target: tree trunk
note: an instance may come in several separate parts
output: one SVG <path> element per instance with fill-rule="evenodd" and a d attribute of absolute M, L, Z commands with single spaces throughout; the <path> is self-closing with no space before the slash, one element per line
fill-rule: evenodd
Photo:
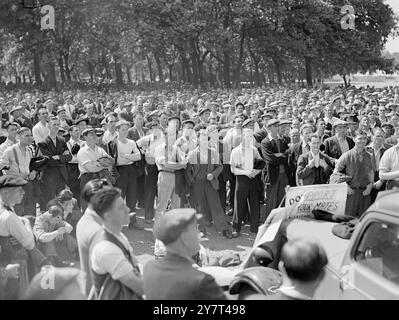
<path fill-rule="evenodd" d="M 146 56 L 149 72 L 150 78 L 150 82 L 154 82 L 155 80 L 152 64 L 150 57 L 148 55 Z"/>
<path fill-rule="evenodd" d="M 69 67 L 69 56 L 70 55 L 66 54 L 62 57 L 64 58 L 65 74 L 67 82 L 71 82 L 71 71 Z"/>
<path fill-rule="evenodd" d="M 230 88 L 231 87 L 230 80 L 230 55 L 228 50 L 225 50 L 224 53 L 223 73 L 224 84 L 226 88 Z"/>
<path fill-rule="evenodd" d="M 37 51 L 36 52 L 35 50 L 33 59 L 34 65 L 34 69 L 35 79 L 36 85 L 41 86 L 42 84 L 41 74 L 40 61 L 40 57 Z"/>
<path fill-rule="evenodd" d="M 129 66 L 125 66 L 125 67 L 127 78 L 128 83 L 130 84 L 132 83 L 131 72 L 131 68 L 133 67 Z"/>
<path fill-rule="evenodd" d="M 173 75 L 173 64 L 168 64 L 169 80 L 172 81 L 174 80 Z"/>
<path fill-rule="evenodd" d="M 348 82 L 345 74 L 341 77 L 343 77 L 345 88 L 348 86 Z"/>
<path fill-rule="evenodd" d="M 114 62 L 115 73 L 116 79 L 116 84 L 118 87 L 122 87 L 123 85 L 123 80 L 122 65 L 118 56 L 116 55 L 113 56 Z"/>
<path fill-rule="evenodd" d="M 103 50 L 101 53 L 101 64 L 102 64 L 105 71 L 106 72 L 106 76 L 108 79 L 112 79 L 112 74 L 111 74 L 107 59 L 106 58 L 105 52 Z"/>
<path fill-rule="evenodd" d="M 61 82 L 64 83 L 65 81 L 65 73 L 63 61 L 62 56 L 60 56 L 58 60 L 59 69 L 60 69 Z"/>
<path fill-rule="evenodd" d="M 55 65 L 55 64 L 52 60 L 50 63 L 49 61 L 48 68 L 49 72 L 48 73 L 48 82 L 49 88 L 56 88 L 57 84 L 56 76 Z"/>
<path fill-rule="evenodd" d="M 273 62 L 275 66 L 275 69 L 277 77 L 277 81 L 278 85 L 282 85 L 282 77 L 280 63 L 276 58 L 273 58 Z"/>
<path fill-rule="evenodd" d="M 307 86 L 309 87 L 313 87 L 312 74 L 312 67 L 311 63 L 312 61 L 311 57 L 307 56 L 305 58 L 306 77 Z"/>
<path fill-rule="evenodd" d="M 164 77 L 163 72 L 162 65 L 159 55 L 157 53 L 153 53 L 153 54 L 156 62 L 158 74 L 159 80 L 160 82 L 164 82 Z"/>
<path fill-rule="evenodd" d="M 94 68 L 93 64 L 89 61 L 87 61 L 88 70 L 91 82 L 94 82 Z"/>
<path fill-rule="evenodd" d="M 239 54 L 239 58 L 237 62 L 235 80 L 235 88 L 240 88 L 241 86 L 241 68 L 243 57 L 244 50 L 245 34 L 245 24 L 243 24 L 241 29 L 240 48 Z"/>
<path fill-rule="evenodd" d="M 259 69 L 259 61 L 255 61 L 254 65 L 255 75 L 256 86 L 259 87 L 261 86 L 260 76 Z"/>

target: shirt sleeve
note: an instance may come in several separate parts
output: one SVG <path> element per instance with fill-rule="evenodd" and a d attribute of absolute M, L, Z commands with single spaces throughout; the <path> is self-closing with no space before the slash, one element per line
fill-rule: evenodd
<path fill-rule="evenodd" d="M 390 150 L 388 151 L 386 151 L 381 158 L 379 166 L 379 171 L 386 173 L 391 171 L 391 163 L 392 165 L 391 156 L 390 158 L 391 153 Z"/>
<path fill-rule="evenodd" d="M 102 274 L 109 273 L 114 280 L 119 279 L 131 272 L 133 272 L 133 267 L 126 257 L 124 255 L 121 249 L 114 244 L 108 241 L 104 240 L 96 244 L 92 251 L 91 258 L 91 262 L 93 270 L 97 273 Z"/>
<path fill-rule="evenodd" d="M 17 240 L 23 247 L 29 250 L 33 249 L 35 245 L 33 233 L 28 231 L 26 227 L 25 227 L 23 223 L 17 215 L 11 213 L 6 221 L 6 227 L 11 236 Z"/>

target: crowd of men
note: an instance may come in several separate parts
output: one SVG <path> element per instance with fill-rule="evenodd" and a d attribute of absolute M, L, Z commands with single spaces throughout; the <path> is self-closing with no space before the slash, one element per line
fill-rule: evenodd
<path fill-rule="evenodd" d="M 178 279 L 169 274 L 173 264 L 179 266 L 174 273 L 187 272 L 196 282 L 191 288 L 182 284 L 177 298 L 224 298 L 213 280 L 188 269 L 187 259 L 198 252 L 198 244 L 189 236 L 196 233 L 192 226 L 198 224 L 202 236 L 213 226 L 220 235 L 229 239 L 239 237 L 243 224 L 249 223 L 251 232 L 256 234 L 261 223 L 260 208 L 265 203 L 267 216 L 275 207 L 283 205 L 286 187 L 293 186 L 346 182 L 348 191 L 346 214 L 359 217 L 375 199 L 379 191 L 399 187 L 399 89 L 390 87 L 381 88 L 337 88 L 311 89 L 284 88 L 229 90 L 137 93 L 121 92 L 16 92 L 0 94 L 1 141 L 0 148 L 0 169 L 3 175 L 0 185 L 0 240 L 4 278 L 15 276 L 17 259 L 13 247 L 23 247 L 39 266 L 47 263 L 61 268 L 70 265 L 67 261 L 79 260 L 85 284 L 85 295 L 89 297 L 92 286 L 97 294 L 109 275 L 131 289 L 131 298 L 167 298 Z M 139 230 L 144 228 L 135 217 L 139 210 L 144 212 L 144 220 L 147 227 L 152 227 L 156 238 L 154 254 L 158 259 L 150 263 L 142 276 L 129 242 L 122 232 L 123 226 Z M 35 272 L 28 263 L 25 278 L 30 279 Z M 4 254 L 6 246 L 11 250 L 12 259 Z M 165 286 L 161 290 L 155 285 L 164 282 Z M 2 290 L 12 297 L 12 289 Z"/>

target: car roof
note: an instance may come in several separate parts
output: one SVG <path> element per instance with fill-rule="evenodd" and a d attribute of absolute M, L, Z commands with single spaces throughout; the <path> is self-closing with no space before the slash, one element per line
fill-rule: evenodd
<path fill-rule="evenodd" d="M 367 212 L 371 210 L 378 211 L 384 211 L 384 212 L 394 216 L 399 216 L 399 189 L 395 189 L 397 190 L 392 190 L 379 192 L 376 200 L 374 204 L 370 206 Z"/>

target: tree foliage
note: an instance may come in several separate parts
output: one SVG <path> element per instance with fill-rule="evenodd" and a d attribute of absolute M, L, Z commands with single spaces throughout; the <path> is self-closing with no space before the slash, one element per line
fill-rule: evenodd
<path fill-rule="evenodd" d="M 112 82 L 121 87 L 125 83 L 179 81 L 202 87 L 211 86 L 240 87 L 243 81 L 261 85 L 275 83 L 281 84 L 306 79 L 309 86 L 313 84 L 313 78 L 321 78 L 335 74 L 346 75 L 353 73 L 380 70 L 391 73 L 394 69 L 394 59 L 381 56 L 388 36 L 397 34 L 396 25 L 397 20 L 392 9 L 382 0 L 351 0 L 350 4 L 355 8 L 355 30 L 342 30 L 340 23 L 342 6 L 349 3 L 345 0 L 158 0 L 48 0 L 41 3 L 55 6 L 55 30 L 40 31 L 40 8 L 24 9 L 19 0 L 0 0 L 0 77 L 18 82 L 31 82 L 48 87 L 67 84 L 75 81 Z"/>

